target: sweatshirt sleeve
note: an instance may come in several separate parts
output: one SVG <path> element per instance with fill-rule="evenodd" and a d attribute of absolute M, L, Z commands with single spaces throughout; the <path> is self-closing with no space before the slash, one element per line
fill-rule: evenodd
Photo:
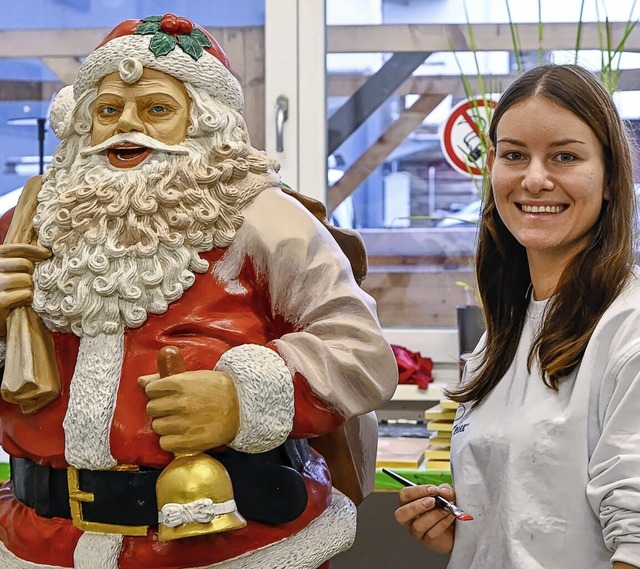
<path fill-rule="evenodd" d="M 263 283 L 273 320 L 285 323 L 290 332 L 282 334 L 264 347 L 239 346 L 233 349 L 240 353 L 246 350 L 263 351 L 258 361 L 268 361 L 269 375 L 277 380 L 261 381 L 262 372 L 249 363 L 241 373 L 225 369 L 232 377 L 243 376 L 237 384 L 252 385 L 251 390 L 239 388 L 242 445 L 235 441 L 230 446 L 250 452 L 260 452 L 267 449 L 259 440 L 271 439 L 270 448 L 287 437 L 308 437 L 326 433 L 351 417 L 369 412 L 391 397 L 397 383 L 397 366 L 391 348 L 384 339 L 375 312 L 375 303 L 355 282 L 348 261 L 329 232 L 295 200 L 276 190 L 265 190 L 246 208 L 244 222 L 228 252 L 215 270 L 217 277 L 232 286 L 235 268 L 250 260 L 258 281 Z M 266 412 L 280 417 L 277 436 L 249 434 L 258 425 L 251 425 L 250 416 Z M 273 356 L 264 355 L 263 349 L 269 350 Z"/>
<path fill-rule="evenodd" d="M 587 495 L 593 510 L 600 520 L 606 547 L 613 553 L 611 561 L 627 563 L 640 568 L 640 338 L 625 351 L 611 374 L 613 381 L 604 384 L 600 397 L 600 412 L 601 434 L 596 444 L 589 463 L 589 482 L 587 486 Z"/>

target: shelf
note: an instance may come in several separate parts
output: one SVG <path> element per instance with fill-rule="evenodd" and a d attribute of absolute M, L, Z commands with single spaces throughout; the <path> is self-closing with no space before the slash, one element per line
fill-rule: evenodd
<path fill-rule="evenodd" d="M 443 389 L 448 386 L 455 384 L 458 378 L 458 371 L 457 366 L 445 366 L 437 367 L 433 370 L 434 381 L 428 385 L 426 390 L 419 389 L 415 384 L 399 384 L 392 397 L 392 401 L 421 401 L 430 402 L 439 401 L 443 396 Z"/>
<path fill-rule="evenodd" d="M 401 384 L 397 386 L 397 388 L 392 397 L 392 401 L 423 401 L 428 402 L 439 401 L 442 397 L 442 390 L 445 385 L 434 382 L 428 385 L 428 389 L 424 390 L 420 389 L 415 385 L 407 384 Z"/>

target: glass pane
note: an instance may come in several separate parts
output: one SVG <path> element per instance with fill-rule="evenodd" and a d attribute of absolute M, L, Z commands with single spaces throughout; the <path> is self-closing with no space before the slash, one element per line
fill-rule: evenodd
<path fill-rule="evenodd" d="M 190 19 L 209 30 L 220 44 L 228 56 L 232 73 L 241 81 L 245 96 L 245 116 L 252 142 L 257 148 L 264 148 L 264 24 L 265 0 L 216 0 L 214 10 L 210 0 L 39 0 L 35 11 L 33 2 L 12 2 L 3 7 L 1 29 L 10 33 L 0 52 L 0 164 L 2 168 L 0 179 L 0 213 L 14 205 L 20 188 L 29 177 L 39 173 L 41 159 L 45 168 L 59 142 L 46 120 L 52 99 L 61 87 L 73 80 L 81 58 L 91 52 L 113 27 L 124 20 L 171 13 Z M 44 132 L 38 130 L 38 120 L 44 121 Z"/>
<path fill-rule="evenodd" d="M 465 155 L 477 155 L 481 164 L 486 150 L 473 129 L 458 141 L 454 134 L 447 138 L 445 126 L 458 104 L 468 99 L 461 75 L 468 79 L 475 94 L 497 96 L 522 67 L 527 69 L 543 61 L 561 61 L 577 57 L 575 51 L 524 51 L 515 56 L 508 21 L 529 25 L 528 36 L 537 37 L 537 22 L 568 22 L 564 32 L 568 49 L 575 44 L 582 0 L 561 3 L 542 0 L 540 15 L 537 2 L 509 2 L 510 17 L 504 0 L 467 1 L 472 31 L 475 24 L 500 24 L 506 44 L 502 51 L 451 51 L 451 37 L 468 32 L 464 1 L 356 0 L 347 4 L 338 0 L 327 0 L 327 25 L 333 27 L 328 35 L 327 62 L 329 155 L 328 168 L 329 200 L 333 223 L 360 230 L 369 252 L 369 274 L 362 286 L 376 298 L 381 321 L 384 327 L 407 327 L 456 326 L 456 306 L 475 303 L 473 261 L 482 195 L 482 179 L 464 174 L 447 159 L 446 141 L 453 140 Z M 640 114 L 636 104 L 640 80 L 633 72 L 620 79 L 625 92 L 615 93 L 623 115 L 633 126 Z M 413 67 L 406 46 L 413 34 L 420 39 L 430 35 L 441 37 L 438 47 L 423 53 Z M 633 0 L 605 2 L 609 21 L 628 22 L 634 5 Z M 600 71 L 601 50 L 580 50 L 577 61 L 596 71 Z M 637 72 L 640 62 L 636 53 L 625 53 L 613 63 L 616 68 Z M 605 11 L 596 12 L 595 3 L 584 9 L 583 22 L 604 21 Z M 392 50 L 394 41 L 406 45 L 397 51 L 375 52 L 361 45 L 374 46 L 371 36 Z M 428 30 L 411 28 L 408 24 L 438 24 Z M 346 34 L 338 34 L 341 26 L 350 26 Z M 479 82 L 479 75 L 485 79 L 484 89 Z M 492 38 L 480 34 L 483 42 Z M 376 84 L 379 74 L 385 78 Z M 386 29 L 380 34 L 374 28 Z"/>

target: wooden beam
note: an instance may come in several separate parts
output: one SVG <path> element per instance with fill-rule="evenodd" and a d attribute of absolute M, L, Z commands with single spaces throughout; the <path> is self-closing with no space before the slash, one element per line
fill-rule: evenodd
<path fill-rule="evenodd" d="M 244 108 L 244 115 L 253 146 L 261 150 L 265 150 L 265 61 L 264 34 L 260 29 L 244 33 L 240 33 L 243 43 L 244 70 L 243 74 L 239 79 L 243 89 L 245 103 Z"/>
<path fill-rule="evenodd" d="M 330 188 L 328 194 L 329 210 L 332 211 L 362 183 L 378 166 L 382 164 L 387 156 L 404 141 L 407 136 L 417 128 L 428 114 L 444 99 L 443 95 L 422 94 L 411 107 L 403 112 L 395 122 L 391 124 L 381 136 L 356 160 L 339 181 Z"/>
<path fill-rule="evenodd" d="M 399 24 L 387 25 L 329 26 L 327 32 L 327 41 L 328 51 L 334 53 L 420 51 L 431 52 L 456 50 L 461 51 L 471 51 L 471 43 L 466 24 L 449 24 L 445 25 L 423 24 Z M 538 24 L 534 23 L 516 24 L 520 49 L 524 51 L 535 51 L 540 47 L 543 51 L 563 49 L 574 50 L 577 33 L 577 23 L 543 23 L 543 39 L 540 46 L 538 40 Z M 501 24 L 473 24 L 472 29 L 477 51 L 513 51 L 513 43 L 508 23 Z M 600 49 L 601 42 L 599 36 L 597 22 L 582 23 L 581 49 Z M 611 45 L 616 46 L 623 37 L 626 23 L 612 22 L 610 26 L 611 30 Z M 625 51 L 640 51 L 640 34 L 635 30 L 627 39 Z"/>
<path fill-rule="evenodd" d="M 0 80 L 0 101 L 34 101 L 49 100 L 64 85 L 56 81 L 28 81 Z"/>
<path fill-rule="evenodd" d="M 327 155 L 331 154 L 364 123 L 425 60 L 431 54 L 425 53 L 396 53 L 384 63 L 381 68 L 368 78 L 366 82 L 355 92 L 348 99 L 328 120 L 328 141 Z"/>
<path fill-rule="evenodd" d="M 327 26 L 327 52 L 335 53 L 421 51 L 426 52 L 451 51 L 452 47 L 457 50 L 471 50 L 466 24 L 398 24 L 385 25 Z M 104 28 L 71 28 L 67 29 L 30 29 L 0 30 L 0 58 L 84 57 L 95 49 L 110 30 Z M 513 47 L 509 25 L 504 24 L 473 24 L 474 39 L 479 51 L 511 51 Z M 546 51 L 554 49 L 574 49 L 577 35 L 577 23 L 545 23 L 543 27 L 542 49 Z M 516 24 L 522 51 L 534 51 L 538 49 L 538 23 Z M 583 24 L 581 45 L 583 49 L 600 49 L 600 43 L 597 23 L 588 22 Z M 611 22 L 611 40 L 613 45 L 617 45 L 623 35 L 626 22 Z M 640 51 L 640 34 L 636 30 L 627 38 L 626 51 Z M 264 39 L 264 29 L 261 25 L 235 28 L 238 32 L 256 30 Z M 209 27 L 209 31 L 217 38 L 222 37 L 228 28 Z M 233 58 L 227 52 L 233 68 Z"/>
<path fill-rule="evenodd" d="M 411 94 L 429 93 L 440 94 L 451 94 L 455 97 L 462 97 L 466 95 L 460 76 L 444 75 L 433 75 L 428 76 L 413 76 L 408 79 L 394 92 L 395 97 Z M 328 76 L 327 87 L 329 96 L 350 96 L 362 85 L 367 81 L 368 76 L 353 74 L 332 74 Z M 640 69 L 625 69 L 621 71 L 618 87 L 618 91 L 640 90 Z M 501 92 L 517 78 L 515 74 L 508 75 L 484 75 L 485 87 L 490 86 Z M 469 76 L 468 81 L 475 92 L 481 92 L 477 77 Z"/>
<path fill-rule="evenodd" d="M 95 50 L 96 46 L 100 44 L 109 32 L 109 28 L 60 28 L 58 29 L 0 29 L 0 58 L 30 58 L 57 57 L 84 57 Z M 228 56 L 233 67 L 232 54 L 228 52 L 221 39 L 228 31 L 234 30 L 238 32 L 257 32 L 261 42 L 264 43 L 264 28 L 260 26 L 248 26 L 239 28 L 207 28 L 210 33 L 220 41 Z"/>
<path fill-rule="evenodd" d="M 109 31 L 108 29 L 97 28 L 93 29 L 30 29 L 0 30 L 0 58 L 30 58 L 57 57 L 84 57 L 92 51 L 104 38 Z"/>
<path fill-rule="evenodd" d="M 77 58 L 67 57 L 43 57 L 42 60 L 45 65 L 66 85 L 70 85 L 74 82 L 80 67 L 80 62 Z"/>
<path fill-rule="evenodd" d="M 455 96 L 464 96 L 465 94 L 462 82 L 459 76 L 450 75 L 446 76 L 413 76 L 409 78 L 394 92 L 394 96 L 402 96 L 412 94 L 430 93 L 441 94 L 451 94 Z M 357 89 L 368 80 L 368 76 L 352 74 L 330 74 L 327 79 L 328 96 L 349 96 Z M 492 76 L 491 81 L 495 81 L 504 88 L 509 83 L 516 77 L 514 75 Z M 474 89 L 478 89 L 477 78 L 469 77 L 469 82 Z"/>

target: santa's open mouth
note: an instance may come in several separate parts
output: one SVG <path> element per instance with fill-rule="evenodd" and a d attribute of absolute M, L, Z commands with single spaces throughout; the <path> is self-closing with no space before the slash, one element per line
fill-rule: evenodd
<path fill-rule="evenodd" d="M 134 145 L 130 143 L 125 143 L 110 147 L 107 151 L 107 156 L 110 164 L 115 167 L 120 168 L 129 168 L 134 167 L 140 164 L 150 155 L 153 150 L 150 148 L 144 146 Z"/>

